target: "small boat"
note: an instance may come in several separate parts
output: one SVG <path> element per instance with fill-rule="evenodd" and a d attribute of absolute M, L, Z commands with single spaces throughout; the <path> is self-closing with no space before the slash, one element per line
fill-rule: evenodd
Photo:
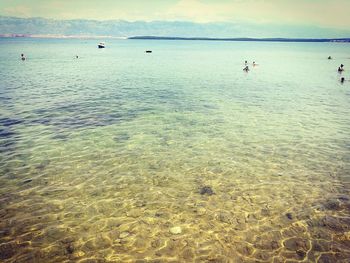
<path fill-rule="evenodd" d="M 100 48 L 105 48 L 105 43 L 104 42 L 101 42 L 98 44 L 98 48 L 102 49 Z"/>
<path fill-rule="evenodd" d="M 152 50 L 146 50 L 145 53 L 152 53 Z"/>

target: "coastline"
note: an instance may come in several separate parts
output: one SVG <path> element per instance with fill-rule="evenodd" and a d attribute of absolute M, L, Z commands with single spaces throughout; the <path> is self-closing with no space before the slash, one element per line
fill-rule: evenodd
<path fill-rule="evenodd" d="M 315 38 L 217 38 L 195 37 L 168 37 L 148 36 L 137 36 L 133 37 L 129 37 L 128 39 L 139 40 L 189 40 L 194 41 L 192 40 L 205 41 L 225 41 L 248 42 L 333 42 L 346 43 L 350 43 L 350 38 L 334 38 L 330 39 L 326 38 L 319 38 L 321 39 Z"/>
<path fill-rule="evenodd" d="M 0 38 L 40 38 L 63 39 L 107 39 L 130 40 L 170 40 L 177 41 L 175 40 L 188 41 L 215 41 L 238 42 L 291 42 L 314 43 L 327 43 L 331 42 L 336 43 L 350 43 L 350 38 L 250 38 L 246 37 L 234 38 L 220 38 L 198 37 L 178 37 L 156 36 L 133 36 L 129 37 L 125 36 L 96 35 L 68 35 L 46 34 L 0 34 Z"/>
<path fill-rule="evenodd" d="M 127 37 L 123 37 L 100 35 L 102 36 L 96 35 L 97 36 L 85 35 L 67 35 L 47 34 L 0 34 L 0 38 L 43 38 L 62 39 L 117 39 L 124 40 L 129 38 Z"/>

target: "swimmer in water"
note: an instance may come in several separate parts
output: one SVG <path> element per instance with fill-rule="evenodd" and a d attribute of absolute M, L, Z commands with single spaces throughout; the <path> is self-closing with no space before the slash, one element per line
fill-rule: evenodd
<path fill-rule="evenodd" d="M 338 72 L 341 73 L 345 70 L 341 67 L 338 67 Z"/>
<path fill-rule="evenodd" d="M 327 58 L 330 60 L 333 58 L 330 56 Z"/>
<path fill-rule="evenodd" d="M 79 58 L 77 54 L 76 57 L 77 60 Z"/>
<path fill-rule="evenodd" d="M 247 63 L 249 62 L 245 61 L 245 65 L 249 64 Z"/>
<path fill-rule="evenodd" d="M 254 61 L 253 64 L 253 66 L 256 66 L 257 65 Z"/>
<path fill-rule="evenodd" d="M 21 54 L 21 60 L 23 61 L 27 60 L 26 59 L 24 55 L 25 54 Z"/>
<path fill-rule="evenodd" d="M 249 71 L 249 67 L 247 66 L 242 70 L 248 72 Z"/>

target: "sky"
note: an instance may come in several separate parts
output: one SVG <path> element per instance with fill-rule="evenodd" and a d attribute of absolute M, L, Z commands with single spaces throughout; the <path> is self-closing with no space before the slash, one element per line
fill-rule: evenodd
<path fill-rule="evenodd" d="M 58 19 L 83 19 L 108 20 L 151 21 L 165 20 L 170 21 L 189 21 L 202 23 L 213 22 L 240 22 L 261 23 L 281 25 L 297 25 L 314 26 L 341 29 L 346 29 L 350 27 L 350 0 L 0 0 L 0 15 L 4 16 L 27 17 L 40 17 Z"/>

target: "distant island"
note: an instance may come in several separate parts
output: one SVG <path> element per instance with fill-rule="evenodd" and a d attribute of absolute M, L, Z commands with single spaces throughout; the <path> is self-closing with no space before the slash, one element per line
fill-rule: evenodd
<path fill-rule="evenodd" d="M 0 34 L 0 38 L 45 38 L 68 39 L 118 39 L 141 40 L 181 40 L 204 41 L 225 41 L 248 42 L 331 42 L 346 43 L 350 43 L 350 38 L 223 38 L 201 37 L 172 37 L 164 36 L 166 37 L 154 36 L 142 36 L 124 37 L 120 37 L 104 35 L 67 35 L 45 34 Z"/>
<path fill-rule="evenodd" d="M 202 37 L 204 38 L 198 37 L 168 37 L 148 36 L 133 36 L 135 37 L 130 37 L 127 39 L 142 40 L 188 40 L 211 41 L 242 41 L 251 42 L 249 41 L 256 42 L 333 42 L 350 43 L 350 38 L 338 38 L 332 39 L 322 38 L 318 39 L 314 38 L 210 38 Z"/>

